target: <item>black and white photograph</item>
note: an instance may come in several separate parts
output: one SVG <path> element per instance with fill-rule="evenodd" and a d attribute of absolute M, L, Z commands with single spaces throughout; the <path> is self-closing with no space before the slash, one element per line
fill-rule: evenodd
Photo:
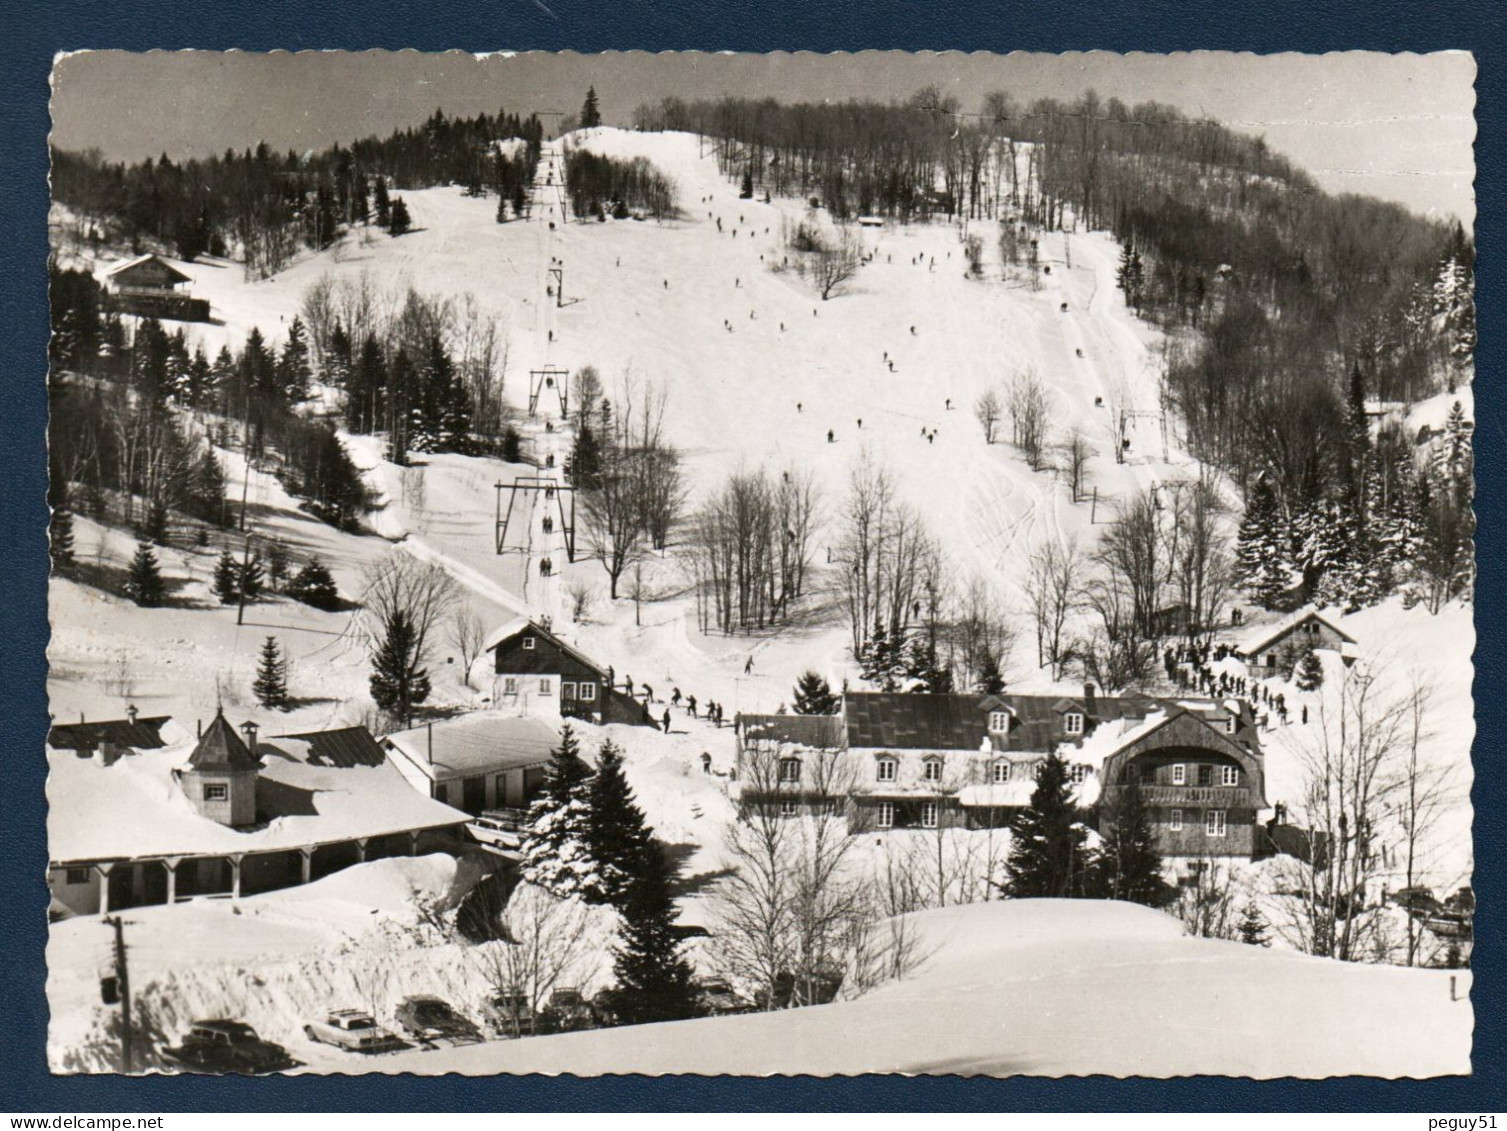
<path fill-rule="evenodd" d="M 905 1075 L 1423 1079 L 1472 1073 L 1473 884 L 1475 61 L 1470 53 L 1241 54 L 84 52 L 53 61 L 49 231 L 46 1062 L 52 1074 Z"/>

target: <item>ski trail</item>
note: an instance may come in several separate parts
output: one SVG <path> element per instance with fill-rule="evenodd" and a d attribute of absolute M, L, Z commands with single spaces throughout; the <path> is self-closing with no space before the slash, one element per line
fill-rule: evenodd
<path fill-rule="evenodd" d="M 397 542 L 397 547 L 420 561 L 438 565 L 449 573 L 459 582 L 479 595 L 520 615 L 528 615 L 527 605 L 510 591 L 488 578 L 479 571 L 457 560 L 426 541 L 410 533 Z"/>

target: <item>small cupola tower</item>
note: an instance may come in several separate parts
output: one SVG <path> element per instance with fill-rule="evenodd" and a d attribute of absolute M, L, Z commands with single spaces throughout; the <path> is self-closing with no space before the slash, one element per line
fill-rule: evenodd
<path fill-rule="evenodd" d="M 201 816 L 230 827 L 250 826 L 256 822 L 256 784 L 260 763 L 254 751 L 256 728 L 251 723 L 245 728 L 252 747 L 248 747 L 225 717 L 221 708 L 199 739 L 180 778 L 185 793 Z"/>

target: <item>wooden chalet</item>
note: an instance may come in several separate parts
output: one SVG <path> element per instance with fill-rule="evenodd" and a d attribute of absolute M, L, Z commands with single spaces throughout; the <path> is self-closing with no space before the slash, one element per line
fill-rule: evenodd
<path fill-rule="evenodd" d="M 191 277 L 160 256 L 148 253 L 117 265 L 105 273 L 107 305 L 116 312 L 161 319 L 204 322 L 210 320 L 210 304 L 205 300 L 195 298 L 182 288 L 193 281 Z"/>
<path fill-rule="evenodd" d="M 499 629 L 486 641 L 482 653 L 493 656 L 493 704 L 499 708 L 576 718 L 598 724 L 656 725 L 645 706 L 628 694 L 615 688 L 606 669 L 537 623 L 520 617 Z"/>

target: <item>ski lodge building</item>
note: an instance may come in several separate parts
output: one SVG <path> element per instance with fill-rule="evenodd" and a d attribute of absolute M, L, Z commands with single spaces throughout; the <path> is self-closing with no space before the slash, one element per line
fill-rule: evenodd
<path fill-rule="evenodd" d="M 1041 764 L 1055 750 L 1068 764 L 1080 805 L 1113 804 L 1117 791 L 1132 781 L 1142 789 L 1162 853 L 1172 857 L 1253 857 L 1261 844 L 1256 815 L 1266 807 L 1262 753 L 1254 720 L 1235 700 L 1154 699 L 1146 696 L 1100 696 L 1087 684 L 1081 697 L 847 693 L 839 715 L 826 717 L 741 715 L 737 718 L 737 799 L 742 806 L 769 805 L 786 817 L 845 812 L 851 828 L 865 830 L 1003 827 L 1029 802 Z"/>
<path fill-rule="evenodd" d="M 494 680 L 492 702 L 497 709 L 585 720 L 597 724 L 614 723 L 655 726 L 645 706 L 629 695 L 615 688 L 607 670 L 537 623 L 519 617 L 498 629 L 483 645 L 482 655 L 492 655 Z"/>
<path fill-rule="evenodd" d="M 366 860 L 455 850 L 464 838 L 465 813 L 414 792 L 363 726 L 258 739 L 253 722 L 236 729 L 220 712 L 196 739 L 180 740 L 170 719 L 135 719 L 55 726 L 48 737 L 48 881 L 54 915 L 105 913 L 125 907 L 173 903 L 200 897 L 233 898 L 304 884 Z"/>
<path fill-rule="evenodd" d="M 1297 611 L 1278 623 L 1264 626 L 1254 626 L 1234 644 L 1235 655 L 1245 663 L 1254 678 L 1267 678 L 1291 673 L 1306 652 L 1317 650 L 1337 651 L 1347 663 L 1354 660 L 1356 640 L 1320 613 L 1315 606 L 1309 605 Z"/>
<path fill-rule="evenodd" d="M 153 318 L 204 322 L 210 319 L 210 304 L 179 289 L 192 281 L 191 277 L 157 254 L 145 254 L 119 264 L 105 272 L 109 308 L 118 312 Z"/>
<path fill-rule="evenodd" d="M 388 760 L 417 792 L 475 817 L 492 808 L 526 809 L 542 788 L 546 769 L 560 737 L 556 730 L 540 718 L 492 712 L 476 712 L 385 736 L 379 743 Z"/>

